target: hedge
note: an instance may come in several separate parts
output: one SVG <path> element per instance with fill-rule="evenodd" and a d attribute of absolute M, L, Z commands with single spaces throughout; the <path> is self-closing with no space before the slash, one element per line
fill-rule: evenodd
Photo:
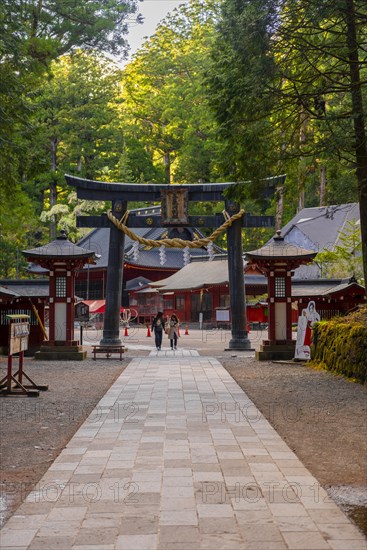
<path fill-rule="evenodd" d="M 355 322 L 349 318 L 339 318 L 334 320 L 315 323 L 313 332 L 312 363 L 321 366 L 326 369 L 348 377 L 357 379 L 361 383 L 367 383 L 367 326 L 365 323 Z"/>

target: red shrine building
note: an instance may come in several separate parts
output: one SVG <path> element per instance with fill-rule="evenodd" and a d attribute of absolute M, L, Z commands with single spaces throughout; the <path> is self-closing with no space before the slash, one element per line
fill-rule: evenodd
<path fill-rule="evenodd" d="M 129 292 L 130 306 L 139 311 L 139 321 L 145 323 L 159 310 L 164 311 L 165 316 L 175 312 L 182 322 L 197 323 L 199 319 L 199 314 L 202 313 L 203 321 L 214 326 L 225 324 L 225 315 L 221 312 L 228 311 L 228 324 L 230 321 L 228 260 L 219 258 L 212 261 L 193 261 L 170 277 L 151 283 L 141 282 L 140 287 L 132 288 Z M 314 300 L 322 319 L 328 319 L 339 314 L 345 314 L 360 304 L 365 302 L 365 289 L 353 279 L 322 279 L 308 280 L 291 278 L 291 291 L 292 299 L 289 305 L 293 323 L 297 323 L 299 314 L 309 301 Z M 253 328 L 269 322 L 268 291 L 267 277 L 259 270 L 245 263 L 244 275 L 247 309 L 247 320 Z"/>
<path fill-rule="evenodd" d="M 137 309 L 137 322 L 146 323 L 160 310 L 168 314 L 175 311 L 182 322 L 198 323 L 200 312 L 207 326 L 230 323 L 228 264 L 225 251 L 214 245 L 214 258 L 212 262 L 206 249 L 190 249 L 190 257 L 185 259 L 182 249 L 166 249 L 164 263 L 158 249 L 147 250 L 134 246 L 134 242 L 126 236 L 124 254 L 124 274 L 122 306 Z M 292 323 L 297 322 L 299 312 L 313 299 L 322 319 L 327 319 L 339 314 L 345 314 L 366 301 L 365 289 L 352 278 L 336 279 L 324 278 L 319 266 L 315 263 L 297 268 L 291 280 L 292 298 Z M 47 324 L 49 308 L 49 289 L 48 270 L 30 263 L 30 272 L 38 277 L 31 280 L 0 280 L 0 347 L 5 348 L 7 344 L 7 330 L 2 330 L 6 324 L 6 313 L 25 313 L 31 316 L 30 349 L 38 349 L 44 338 L 34 309 L 35 307 L 43 325 Z M 358 223 L 359 215 L 358 204 L 353 204 L 303 209 L 283 228 L 282 234 L 286 242 L 314 251 L 331 249 L 337 244 L 342 229 L 351 222 Z M 95 253 L 94 264 L 89 263 L 75 272 L 75 295 L 78 300 L 98 301 L 98 308 L 103 308 L 105 297 L 109 234 L 108 227 L 93 230 L 76 244 Z M 268 322 L 267 280 L 262 271 L 244 262 L 244 275 L 248 321 L 253 328 Z M 158 228 L 148 227 L 134 230 L 139 235 L 151 239 L 159 239 L 165 236 L 179 236 L 187 240 L 202 236 L 196 228 Z M 146 217 L 159 213 L 161 207 L 150 207 L 134 211 Z M 229 311 L 228 322 L 225 311 Z"/>

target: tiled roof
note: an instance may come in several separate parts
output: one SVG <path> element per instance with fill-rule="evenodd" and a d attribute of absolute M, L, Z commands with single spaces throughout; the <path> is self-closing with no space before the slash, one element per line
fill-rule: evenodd
<path fill-rule="evenodd" d="M 310 248 L 315 251 L 325 250 L 334 248 L 338 241 L 340 233 L 345 229 L 349 221 L 355 220 L 356 221 L 360 220 L 359 206 L 358 203 L 351 203 L 339 205 L 323 207 L 305 208 L 295 215 L 290 222 L 283 227 L 282 234 L 289 243 L 293 243 L 306 248 Z M 305 242 L 300 242 L 303 235 Z"/>
<path fill-rule="evenodd" d="M 179 248 L 165 248 L 166 260 L 162 267 L 160 261 L 159 248 L 153 248 L 149 250 L 145 250 L 143 245 L 139 245 L 138 259 L 134 260 L 133 245 L 134 241 L 125 235 L 124 257 L 126 262 L 134 266 L 153 268 L 158 267 L 177 269 L 181 269 L 184 265 L 183 249 Z M 79 241 L 78 245 L 84 246 L 100 255 L 94 266 L 90 266 L 89 269 L 96 269 L 107 268 L 108 262 L 109 228 L 99 228 L 93 230 L 89 234 Z M 133 230 L 138 236 L 153 240 L 160 240 L 167 232 L 167 228 L 161 227 L 157 228 L 138 228 Z M 207 257 L 207 253 L 205 249 L 199 248 L 194 248 L 189 250 L 191 258 L 202 257 Z M 199 238 L 203 235 L 198 229 L 187 228 L 191 233 Z M 214 252 L 223 252 L 222 249 L 214 245 Z M 88 270 L 88 265 L 83 267 Z"/>
<path fill-rule="evenodd" d="M 228 268 L 228 263 L 227 259 L 220 259 L 211 261 L 196 261 L 189 264 L 168 278 L 150 284 L 151 287 L 156 288 L 163 292 L 174 290 L 185 290 L 225 284 L 229 283 Z M 267 285 L 267 279 L 261 275 L 245 275 L 245 284 L 250 285 L 258 284 L 259 285 Z"/>
<path fill-rule="evenodd" d="M 140 276 L 126 282 L 126 290 L 131 291 L 140 289 L 145 287 L 152 281 L 144 277 Z"/>
<path fill-rule="evenodd" d="M 6 297 L 10 298 L 18 296 L 17 293 L 3 286 L 0 286 L 0 295 L 4 295 Z"/>
<path fill-rule="evenodd" d="M 246 252 L 246 257 L 255 261 L 266 260 L 285 259 L 311 259 L 315 256 L 315 252 L 311 250 L 303 248 L 297 244 L 287 242 L 284 237 L 280 235 L 280 230 L 277 235 L 272 240 L 262 247 L 260 249 Z"/>
<path fill-rule="evenodd" d="M 176 273 L 165 279 L 149 284 L 153 287 L 158 287 L 161 291 L 176 290 L 181 290 L 199 288 L 209 284 L 214 285 L 228 283 L 228 262 L 225 260 L 216 260 L 218 261 L 206 262 L 193 262 L 185 266 Z"/>
<path fill-rule="evenodd" d="M 365 294 L 365 289 L 354 280 L 350 279 L 330 279 L 302 280 L 292 279 L 292 297 L 323 296 L 330 296 L 339 292 L 342 292 L 352 286 L 360 290 L 361 294 Z"/>
<path fill-rule="evenodd" d="M 282 234 L 287 242 L 292 243 L 317 252 L 329 250 L 333 250 L 338 243 L 341 234 L 347 227 L 349 222 L 356 221 L 358 224 L 360 219 L 359 203 L 348 203 L 350 204 L 335 205 L 323 207 L 304 208 L 291 219 L 282 229 Z M 298 278 L 311 279 L 320 277 L 320 268 L 314 262 L 313 264 L 299 267 L 295 272 Z"/>
<path fill-rule="evenodd" d="M 75 244 L 68 240 L 65 232 L 61 230 L 61 235 L 51 242 L 45 245 L 32 249 L 21 251 L 27 258 L 45 258 L 43 257 L 52 258 L 66 257 L 81 258 L 91 258 L 93 255 L 92 251 Z"/>
<path fill-rule="evenodd" d="M 9 291 L 16 293 L 17 296 L 26 297 L 45 297 L 49 296 L 49 280 L 39 280 L 33 279 L 35 280 L 1 280 L 0 285 Z"/>

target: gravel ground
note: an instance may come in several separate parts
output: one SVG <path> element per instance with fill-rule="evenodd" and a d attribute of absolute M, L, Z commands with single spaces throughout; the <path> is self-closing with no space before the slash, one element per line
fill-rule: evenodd
<path fill-rule="evenodd" d="M 229 337 L 226 332 L 190 331 L 190 335 L 180 337 L 179 347 L 198 349 L 201 355 L 216 356 L 319 482 L 346 511 L 352 503 L 350 515 L 359 514 L 357 521 L 360 526 L 366 524 L 367 488 L 366 462 L 367 430 L 367 394 L 364 387 L 327 372 L 314 370 L 302 363 L 257 362 L 246 353 L 225 351 Z M 146 331 L 141 331 L 140 335 L 135 332 L 124 342 L 132 348 L 124 357 L 123 361 L 102 359 L 68 363 L 52 362 L 36 362 L 30 358 L 25 360 L 25 371 L 38 383 L 49 384 L 49 390 L 34 399 L 21 397 L 0 399 L 1 431 L 1 486 L 2 490 L 0 524 L 8 518 L 47 469 L 91 411 L 133 357 L 147 355 L 153 344 L 152 339 L 146 339 Z M 251 335 L 255 348 L 260 343 L 260 334 Z M 6 366 L 6 358 L 0 357 L 1 372 Z"/>
<path fill-rule="evenodd" d="M 24 371 L 38 384 L 45 384 L 49 386 L 48 391 L 41 392 L 38 398 L 16 396 L 0 398 L 1 437 L 0 442 L 0 484 L 1 488 L 0 505 L 0 527 L 19 505 L 34 485 L 39 480 L 112 384 L 126 367 L 130 360 L 127 356 L 121 361 L 99 359 L 74 362 L 35 361 L 29 358 L 25 359 Z M 1 374 L 3 374 L 7 359 L 0 357 Z"/>
<path fill-rule="evenodd" d="M 365 387 L 323 370 L 315 370 L 303 363 L 258 362 L 244 357 L 221 358 L 220 361 L 249 397 L 333 499 L 351 518 L 367 536 L 367 395 Z"/>

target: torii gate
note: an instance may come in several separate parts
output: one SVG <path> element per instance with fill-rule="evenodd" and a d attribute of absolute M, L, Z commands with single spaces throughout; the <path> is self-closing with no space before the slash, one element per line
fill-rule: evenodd
<path fill-rule="evenodd" d="M 69 185 L 76 188 L 78 199 L 112 201 L 112 215 L 121 220 L 127 211 L 127 201 L 162 202 L 162 217 L 154 216 L 147 218 L 131 214 L 126 223 L 129 228 L 169 226 L 183 226 L 215 228 L 222 226 L 223 219 L 221 215 L 207 216 L 189 216 L 186 207 L 189 201 L 204 202 L 224 201 L 226 211 L 232 216 L 240 211 L 239 205 L 225 198 L 222 194 L 236 183 L 165 185 L 120 183 L 100 182 L 67 175 L 66 180 Z M 241 227 L 274 227 L 274 216 L 254 216 L 246 214 L 241 218 L 235 220 L 227 230 L 228 267 L 229 275 L 230 303 L 232 316 L 230 349 L 252 349 L 248 336 L 247 327 Z M 102 345 L 113 345 L 120 344 L 120 311 L 123 277 L 124 244 L 125 236 L 108 218 L 106 214 L 101 216 L 77 216 L 77 227 L 110 227 L 109 255 L 106 285 L 106 301 Z M 268 194 L 274 193 L 274 186 L 284 184 L 285 175 L 266 179 Z M 176 195 L 180 189 L 180 200 Z M 171 202 L 166 202 L 169 196 Z"/>

